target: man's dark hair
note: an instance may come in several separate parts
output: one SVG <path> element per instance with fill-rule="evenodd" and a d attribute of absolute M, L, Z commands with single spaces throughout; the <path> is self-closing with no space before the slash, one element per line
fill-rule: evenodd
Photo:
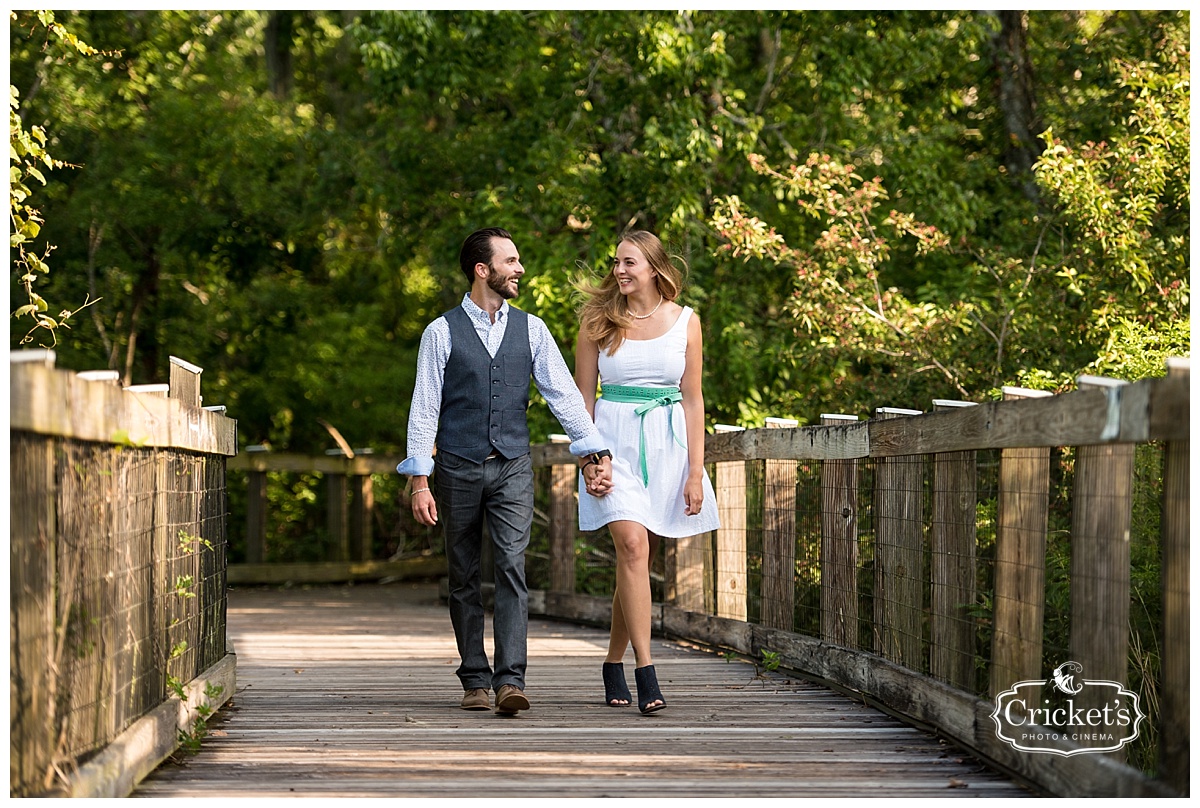
<path fill-rule="evenodd" d="M 465 239 L 461 248 L 459 257 L 460 267 L 470 285 L 474 283 L 474 267 L 479 263 L 491 265 L 493 254 L 492 239 L 497 237 L 512 240 L 511 236 L 506 230 L 496 227 L 479 229 L 472 233 Z"/>

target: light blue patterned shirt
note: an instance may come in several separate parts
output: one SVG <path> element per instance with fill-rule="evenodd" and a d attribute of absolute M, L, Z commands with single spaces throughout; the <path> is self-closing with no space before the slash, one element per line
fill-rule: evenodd
<path fill-rule="evenodd" d="M 409 412 L 407 442 L 408 457 L 397 466 L 398 473 L 411 476 L 429 476 L 434 466 L 432 458 L 441 407 L 445 368 L 451 353 L 451 335 L 448 321 L 442 316 L 430 323 L 423 333 L 419 347 L 415 387 Z M 533 361 L 533 377 L 537 388 L 572 441 L 568 450 L 578 457 L 607 448 L 588 413 L 578 389 L 558 347 L 542 319 L 530 314 L 528 320 L 530 345 Z M 508 320 L 509 303 L 503 302 L 493 324 L 488 313 L 476 305 L 466 293 L 461 305 L 469 317 L 479 338 L 491 356 L 495 356 L 503 340 Z"/>

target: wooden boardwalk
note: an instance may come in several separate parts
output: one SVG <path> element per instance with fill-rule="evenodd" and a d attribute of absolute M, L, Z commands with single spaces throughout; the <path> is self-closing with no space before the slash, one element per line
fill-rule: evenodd
<path fill-rule="evenodd" d="M 447 611 L 430 585 L 395 584 L 282 590 L 234 589 L 229 594 L 229 631 L 237 656 L 237 694 L 210 722 L 211 732 L 197 754 L 164 763 L 134 791 L 133 797 L 280 797 L 284 796 L 508 798 L 683 797 L 771 798 L 786 797 L 1020 797 L 1034 794 L 942 741 L 834 691 L 783 675 L 759 673 L 753 664 L 656 638 L 656 662 L 668 709 L 650 716 L 604 705 L 599 671 L 607 641 L 606 631 L 536 618 L 531 619 L 527 691 L 534 708 L 514 718 L 458 709 L 457 655 Z"/>

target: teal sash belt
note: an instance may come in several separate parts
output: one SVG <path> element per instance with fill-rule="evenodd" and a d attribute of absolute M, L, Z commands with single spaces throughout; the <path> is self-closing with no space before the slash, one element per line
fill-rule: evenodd
<path fill-rule="evenodd" d="M 634 410 L 640 419 L 639 451 L 640 455 L 640 470 L 644 486 L 648 486 L 648 470 L 645 445 L 644 420 L 647 413 L 660 406 L 668 407 L 668 426 L 673 438 L 681 447 L 686 448 L 686 444 L 680 441 L 673 428 L 673 404 L 683 401 L 679 387 L 643 387 L 612 385 L 602 385 L 600 393 L 603 399 L 616 403 L 636 403 L 640 405 Z"/>

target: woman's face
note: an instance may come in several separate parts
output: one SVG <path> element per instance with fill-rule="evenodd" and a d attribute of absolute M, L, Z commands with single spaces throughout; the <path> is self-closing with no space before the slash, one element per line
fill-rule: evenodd
<path fill-rule="evenodd" d="M 622 241 L 618 246 L 613 273 L 617 280 L 619 291 L 627 296 L 644 290 L 657 291 L 656 271 L 652 269 L 639 248 L 630 241 Z"/>

